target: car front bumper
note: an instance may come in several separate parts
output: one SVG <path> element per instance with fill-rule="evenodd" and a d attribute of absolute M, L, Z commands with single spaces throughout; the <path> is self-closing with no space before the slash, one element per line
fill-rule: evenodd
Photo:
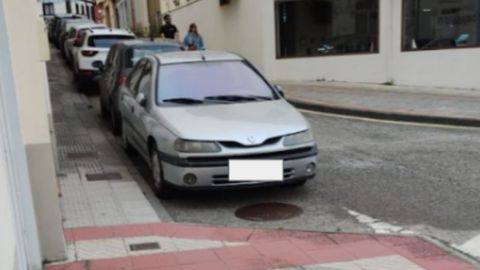
<path fill-rule="evenodd" d="M 164 179 L 168 184 L 181 189 L 229 189 L 255 187 L 266 186 L 273 186 L 291 184 L 308 180 L 315 177 L 316 170 L 318 163 L 318 159 L 316 154 L 296 159 L 292 159 L 284 160 L 284 181 L 242 181 L 244 182 L 229 181 L 229 170 L 228 165 L 216 166 L 209 166 L 189 167 L 174 165 L 164 161 L 162 163 Z M 184 177 L 189 174 L 195 175 L 197 180 L 195 184 L 188 184 L 184 182 Z M 314 164 L 315 168 L 312 172 L 307 172 L 307 166 L 310 164 Z"/>

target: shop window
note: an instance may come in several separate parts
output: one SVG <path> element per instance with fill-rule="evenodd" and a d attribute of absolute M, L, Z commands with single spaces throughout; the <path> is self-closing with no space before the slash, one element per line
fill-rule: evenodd
<path fill-rule="evenodd" d="M 277 57 L 300 57 L 366 53 L 378 53 L 379 11 L 379 0 L 283 0 L 276 2 L 277 48 Z"/>
<path fill-rule="evenodd" d="M 480 46 L 480 0 L 458 0 L 454 1 L 436 0 L 403 0 L 403 50 L 420 50 L 443 49 Z"/>

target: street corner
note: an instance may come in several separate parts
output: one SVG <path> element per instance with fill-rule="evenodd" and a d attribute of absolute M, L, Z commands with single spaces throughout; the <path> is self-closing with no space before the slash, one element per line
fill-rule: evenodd
<path fill-rule="evenodd" d="M 44 270 L 73 270 L 112 269 L 133 270 L 156 269 L 292 269 L 329 269 L 374 270 L 396 269 L 403 270 L 441 270 L 445 269 L 468 270 L 480 269 L 446 249 L 414 236 L 403 236 L 315 232 L 305 231 L 259 229 L 219 227 L 174 223 L 148 223 L 96 228 L 77 228 L 66 230 L 67 245 L 72 248 L 71 261 L 46 265 Z"/>

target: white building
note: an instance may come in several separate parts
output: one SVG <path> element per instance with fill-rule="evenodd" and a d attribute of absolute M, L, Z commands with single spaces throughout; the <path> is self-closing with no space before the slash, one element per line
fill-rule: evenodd
<path fill-rule="evenodd" d="M 480 0 L 457 0 L 453 1 L 433 0 L 257 0 L 162 0 L 162 12 L 171 14 L 183 37 L 191 22 L 196 22 L 208 49 L 222 49 L 236 52 L 248 58 L 272 80 L 318 80 L 375 83 L 393 83 L 401 85 L 450 87 L 457 88 L 480 88 L 480 78 L 477 74 L 480 66 Z"/>
<path fill-rule="evenodd" d="M 93 19 L 95 15 L 94 6 L 96 1 L 92 0 L 37 0 L 38 13 L 44 16 L 47 16 L 57 14 L 67 14 L 65 13 L 84 15 L 91 19 Z"/>
<path fill-rule="evenodd" d="M 125 28 L 129 29 L 133 31 L 139 36 L 147 36 L 149 32 L 150 28 L 148 7 L 147 0 L 116 0 L 115 3 L 118 19 L 118 26 L 121 28 Z"/>
<path fill-rule="evenodd" d="M 3 35 L 0 39 L 0 270 L 42 270 L 42 261 L 57 261 L 65 258 L 65 244 L 63 233 L 53 152 L 51 111 L 45 61 L 49 59 L 49 50 L 44 21 L 38 17 L 37 3 L 32 0 L 27 1 L 11 0 L 0 0 L 0 31 Z"/>

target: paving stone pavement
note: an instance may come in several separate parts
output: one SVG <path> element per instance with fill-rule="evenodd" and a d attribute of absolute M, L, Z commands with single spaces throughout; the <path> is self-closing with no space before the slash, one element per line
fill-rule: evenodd
<path fill-rule="evenodd" d="M 65 237 L 68 243 L 69 261 L 47 265 L 44 270 L 134 270 L 199 269 L 204 270 L 229 269 L 330 270 L 473 270 L 477 268 L 434 245 L 416 237 L 356 234 L 326 233 L 278 230 L 209 227 L 200 225 L 171 223 L 151 223 L 143 224 L 65 229 Z M 135 249 L 132 245 L 145 245 L 151 247 L 144 250 Z"/>
<path fill-rule="evenodd" d="M 451 117 L 480 119 L 480 108 L 478 105 L 480 101 L 480 89 L 455 89 L 401 86 L 393 86 L 369 84 L 334 82 L 294 81 L 296 82 L 277 82 L 283 87 L 287 97 L 293 100 L 298 99 L 322 102 L 329 105 L 334 106 L 359 109 L 364 110 L 374 110 L 394 113 L 399 112 L 417 115 L 447 116 Z"/>
<path fill-rule="evenodd" d="M 128 165 L 125 159 L 117 153 L 102 128 L 103 122 L 95 112 L 88 99 L 77 92 L 70 74 L 56 56 L 48 65 L 54 126 L 57 144 L 58 172 L 61 195 L 61 206 L 65 228 L 69 228 L 155 222 L 161 221 L 131 174 L 135 169 Z M 110 180 L 88 181 L 87 176 L 91 174 L 102 174 L 105 173 L 119 173 L 122 179 Z"/>

